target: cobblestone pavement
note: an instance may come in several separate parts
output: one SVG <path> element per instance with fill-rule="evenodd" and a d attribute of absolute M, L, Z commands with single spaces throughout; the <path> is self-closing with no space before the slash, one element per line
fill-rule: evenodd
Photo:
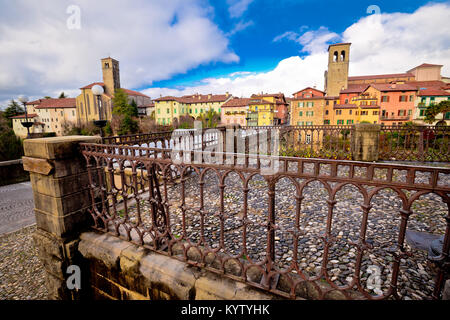
<path fill-rule="evenodd" d="M 38 257 L 38 253 L 33 240 L 32 235 L 37 226 L 33 225 L 11 233 L 0 235 L 0 300 L 38 300 L 47 299 L 47 290 L 45 286 L 45 274 L 44 269 Z"/>
<path fill-rule="evenodd" d="M 24 227 L 32 225 L 35 223 L 35 216 L 33 211 L 34 203 L 32 190 L 30 181 L 21 183 L 10 185 L 0 187 L 0 234 L 16 231 Z"/>

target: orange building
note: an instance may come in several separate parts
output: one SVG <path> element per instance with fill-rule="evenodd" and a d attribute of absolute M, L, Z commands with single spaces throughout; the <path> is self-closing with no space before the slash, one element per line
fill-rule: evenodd
<path fill-rule="evenodd" d="M 410 84 L 403 84 L 393 83 L 391 84 L 372 84 L 363 92 L 377 98 L 380 109 L 380 120 L 381 124 L 390 125 L 398 125 L 413 120 L 413 114 L 415 106 L 417 87 Z"/>

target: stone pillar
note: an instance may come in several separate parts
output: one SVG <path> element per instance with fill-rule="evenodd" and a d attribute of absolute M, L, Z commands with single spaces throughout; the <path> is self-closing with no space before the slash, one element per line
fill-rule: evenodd
<path fill-rule="evenodd" d="M 353 160 L 360 161 L 370 161 L 370 162 L 378 160 L 379 146 L 379 140 L 381 128 L 381 125 L 377 124 L 362 123 L 354 125 L 353 136 L 352 134 L 351 145 L 353 156 Z"/>
<path fill-rule="evenodd" d="M 49 138 L 30 139 L 24 140 L 24 150 L 23 165 L 25 170 L 30 172 L 30 179 L 33 190 L 37 228 L 34 239 L 39 251 L 39 256 L 46 271 L 46 282 L 50 299 L 79 299 L 81 291 L 69 290 L 66 284 L 66 279 L 72 274 L 67 274 L 67 266 L 78 263 L 77 252 L 78 238 L 80 231 L 91 221 L 86 209 L 90 204 L 89 183 L 87 175 L 85 160 L 82 156 L 79 149 L 79 142 L 97 143 L 101 141 L 101 137 L 73 136 Z"/>

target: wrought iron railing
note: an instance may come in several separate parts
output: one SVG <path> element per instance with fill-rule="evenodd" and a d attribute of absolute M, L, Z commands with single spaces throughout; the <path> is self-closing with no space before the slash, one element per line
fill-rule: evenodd
<path fill-rule="evenodd" d="M 255 154 L 211 153 L 201 159 L 201 152 L 106 144 L 82 144 L 81 149 L 87 163 L 92 201 L 90 211 L 95 229 L 112 234 L 157 252 L 287 298 L 328 299 L 395 299 L 439 297 L 449 267 L 450 221 L 450 168 L 419 167 L 361 162 L 285 157 L 279 158 Z M 444 237 L 441 252 L 430 264 L 425 253 L 410 246 L 405 240 L 408 229 Z"/>
<path fill-rule="evenodd" d="M 401 160 L 424 161 L 433 161 L 450 162 L 450 128 L 446 126 L 405 126 L 382 126 L 379 143 L 379 160 Z"/>

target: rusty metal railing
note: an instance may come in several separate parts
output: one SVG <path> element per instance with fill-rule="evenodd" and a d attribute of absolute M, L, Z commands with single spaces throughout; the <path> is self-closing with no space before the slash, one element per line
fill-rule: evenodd
<path fill-rule="evenodd" d="M 92 200 L 91 214 L 94 228 L 102 232 L 107 232 L 157 252 L 287 298 L 328 299 L 399 299 L 407 297 L 439 297 L 449 266 L 450 222 L 450 169 L 347 161 L 282 157 L 276 158 L 257 154 L 211 153 L 206 158 L 199 158 L 202 152 L 107 144 L 83 144 L 80 149 L 87 162 Z M 424 253 L 413 248 L 404 240 L 408 229 L 430 232 L 444 237 L 441 255 L 430 263 Z M 419 290 L 413 285 L 413 277 L 419 277 L 417 287 L 423 282 L 429 286 Z"/>
<path fill-rule="evenodd" d="M 380 160 L 401 160 L 424 161 L 433 161 L 450 162 L 450 128 L 446 126 L 410 126 L 404 125 L 402 126 L 383 126 L 380 133 L 380 143 L 379 156 Z"/>

